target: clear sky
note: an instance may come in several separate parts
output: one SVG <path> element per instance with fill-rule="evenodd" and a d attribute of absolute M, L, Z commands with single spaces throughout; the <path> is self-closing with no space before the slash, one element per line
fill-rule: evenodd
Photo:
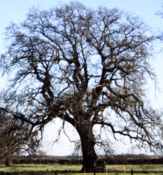
<path fill-rule="evenodd" d="M 163 32 L 163 21 L 157 13 L 162 10 L 163 11 L 163 0 L 97 0 L 80 0 L 78 1 L 89 7 L 94 8 L 99 7 L 97 6 L 102 6 L 110 8 L 118 8 L 132 15 L 135 15 L 141 18 L 151 29 L 154 33 Z M 0 0 L 1 3 L 0 8 L 0 53 L 2 53 L 6 47 L 5 36 L 5 29 L 10 23 L 14 22 L 18 23 L 24 20 L 27 13 L 28 13 L 29 9 L 34 7 L 41 9 L 47 9 L 55 7 L 55 6 L 70 2 L 70 0 L 25 0 L 27 1 L 19 0 Z M 148 97 L 151 102 L 150 103 L 156 107 L 163 109 L 163 101 L 162 103 L 163 97 L 163 44 L 158 53 L 158 49 L 152 58 L 151 63 L 155 72 L 157 76 L 157 82 L 156 91 L 153 85 L 149 84 L 148 89 Z M 68 154 L 72 152 L 72 144 L 69 144 L 66 138 L 63 138 L 56 146 L 52 145 L 52 141 L 55 135 L 54 125 L 50 124 L 47 128 L 45 134 L 45 138 L 43 143 L 43 147 L 45 151 L 46 151 L 50 154 L 60 154 L 58 155 Z M 5 80 L 2 78 L 0 78 L 0 89 L 5 86 Z M 130 146 L 127 146 L 127 148 L 122 150 L 128 151 L 131 150 Z M 71 133 L 75 133 L 70 127 Z M 119 150 L 119 154 L 120 153 L 125 151 Z"/>

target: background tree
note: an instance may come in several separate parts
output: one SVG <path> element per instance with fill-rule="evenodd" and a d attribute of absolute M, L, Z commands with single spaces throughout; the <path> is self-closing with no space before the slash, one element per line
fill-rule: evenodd
<path fill-rule="evenodd" d="M 148 61 L 151 54 L 151 44 L 154 38 L 146 28 L 144 24 L 134 17 L 130 17 L 125 15 L 116 9 L 112 9 L 100 8 L 96 10 L 91 10 L 78 3 L 70 3 L 72 4 L 46 11 L 33 10 L 28 15 L 27 19 L 20 26 L 14 25 L 9 27 L 8 32 L 11 43 L 9 49 L 2 57 L 6 70 L 12 77 L 13 83 L 5 96 L 7 100 L 7 104 L 12 109 L 22 114 L 20 118 L 41 129 L 48 123 L 54 119 L 59 118 L 65 122 L 70 123 L 76 130 L 80 137 L 83 159 L 83 166 L 82 171 L 93 171 L 95 167 L 98 167 L 97 155 L 95 149 L 95 145 L 104 145 L 102 134 L 96 135 L 95 127 L 100 128 L 100 131 L 106 130 L 115 138 L 120 135 L 130 138 L 151 147 L 158 145 L 157 129 L 153 129 L 159 120 L 159 116 L 156 115 L 155 111 L 144 103 L 144 85 L 148 77 L 153 75 Z"/>
<path fill-rule="evenodd" d="M 32 130 L 32 126 L 31 126 L 27 123 L 22 122 L 24 121 L 19 120 L 15 120 L 14 116 L 13 115 L 15 114 L 10 113 L 2 108 L 0 110 L 0 157 L 1 161 L 5 161 L 4 162 L 8 167 L 12 162 L 12 160 L 13 156 L 17 156 L 25 154 L 27 155 L 32 154 L 34 153 L 39 145 L 38 135 L 37 132 Z"/>

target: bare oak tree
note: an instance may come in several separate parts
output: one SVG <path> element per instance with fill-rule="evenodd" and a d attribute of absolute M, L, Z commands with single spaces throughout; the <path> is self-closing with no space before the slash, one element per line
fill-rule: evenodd
<path fill-rule="evenodd" d="M 6 70 L 11 75 L 13 82 L 6 95 L 8 99 L 7 103 L 10 108 L 22 114 L 17 117 L 42 129 L 48 123 L 54 119 L 59 118 L 66 122 L 70 123 L 76 130 L 80 137 L 83 159 L 83 166 L 82 171 L 89 172 L 94 170 L 98 165 L 98 160 L 95 148 L 96 144 L 103 143 L 100 137 L 95 135 L 94 127 L 98 126 L 109 131 L 115 137 L 121 135 L 140 142 L 146 145 L 153 146 L 158 145 L 155 126 L 160 119 L 152 108 L 146 106 L 144 102 L 144 85 L 148 76 L 153 76 L 148 60 L 151 55 L 151 44 L 154 38 L 146 28 L 144 24 L 135 17 L 127 16 L 116 9 L 112 9 L 100 8 L 96 10 L 88 9 L 82 5 L 77 3 L 72 3 L 64 6 L 46 11 L 33 10 L 29 13 L 27 19 L 20 25 L 13 25 L 9 27 L 8 32 L 11 43 L 9 49 L 2 57 Z"/>

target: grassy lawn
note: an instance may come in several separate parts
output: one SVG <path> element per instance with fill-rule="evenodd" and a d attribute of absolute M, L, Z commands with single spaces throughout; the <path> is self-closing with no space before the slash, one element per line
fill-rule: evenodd
<path fill-rule="evenodd" d="M 9 167 L 3 166 L 5 165 L 0 165 L 0 172 L 17 172 L 32 171 L 45 171 L 43 172 L 50 171 L 65 170 L 80 170 L 81 166 L 79 165 L 69 165 L 53 164 L 14 164 Z"/>
<path fill-rule="evenodd" d="M 132 169 L 135 170 L 141 171 L 145 170 L 148 171 L 146 170 L 151 171 L 149 170 L 156 171 L 163 171 L 163 164 L 140 164 L 136 165 L 126 164 L 122 164 L 118 165 L 108 165 L 105 167 L 109 170 L 118 170 L 127 171 Z"/>
<path fill-rule="evenodd" d="M 32 172 L 30 171 L 39 172 L 37 171 L 46 172 L 50 172 L 60 170 L 80 170 L 81 166 L 79 165 L 70 165 L 52 164 L 16 164 L 9 167 L 3 166 L 5 165 L 0 165 L 0 172 Z M 139 171 L 143 171 L 145 170 L 150 172 L 151 171 L 161 171 L 163 172 L 163 165 L 161 164 L 157 164 L 151 165 L 153 164 L 133 165 L 128 164 L 126 165 L 107 165 L 106 168 L 110 171 L 118 170 L 121 171 L 130 171 L 131 169 Z M 132 173 L 95 173 L 98 175 L 106 175 L 104 174 L 113 175 L 128 175 Z M 153 175 L 157 173 L 148 173 L 150 174 L 148 175 Z M 162 175 L 163 173 L 158 173 L 156 174 L 158 175 Z M 79 173 L 75 174 L 73 172 L 73 175 L 79 175 Z M 145 175 L 142 173 L 137 173 L 140 175 Z M 93 173 L 89 173 L 88 175 L 90 174 L 91 175 Z M 133 174 L 136 175 L 136 173 Z M 70 172 L 69 174 L 71 174 Z"/>

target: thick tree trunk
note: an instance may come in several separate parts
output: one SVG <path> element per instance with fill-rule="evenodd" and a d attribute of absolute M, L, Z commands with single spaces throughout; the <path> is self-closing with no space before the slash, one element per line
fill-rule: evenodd
<path fill-rule="evenodd" d="M 88 139 L 87 136 L 82 136 L 81 141 L 82 149 L 82 153 L 83 157 L 82 164 L 83 168 L 82 166 L 82 172 L 92 172 L 95 170 L 96 160 L 97 162 L 97 157 L 94 147 L 94 143 L 90 140 L 92 139 Z"/>
<path fill-rule="evenodd" d="M 82 172 L 96 172 L 94 171 L 103 172 L 105 169 L 104 163 L 103 165 L 98 163 L 99 162 L 97 156 L 96 152 L 95 151 L 95 139 L 93 134 L 92 127 L 88 127 L 85 125 L 83 126 L 82 126 L 78 129 L 80 137 L 82 149 L 82 154 L 83 158 L 82 165 Z"/>

